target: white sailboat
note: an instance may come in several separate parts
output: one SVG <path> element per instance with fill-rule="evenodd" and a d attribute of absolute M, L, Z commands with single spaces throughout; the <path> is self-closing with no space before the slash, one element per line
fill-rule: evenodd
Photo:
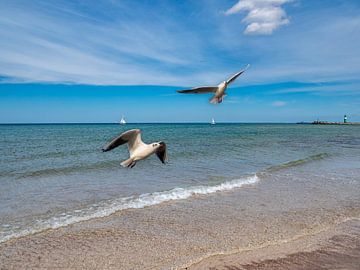
<path fill-rule="evenodd" d="M 127 124 L 126 123 L 124 116 L 123 115 L 120 121 L 120 124 L 123 125 Z"/>
<path fill-rule="evenodd" d="M 214 119 L 215 118 L 212 118 L 211 125 L 215 125 L 216 123 Z"/>

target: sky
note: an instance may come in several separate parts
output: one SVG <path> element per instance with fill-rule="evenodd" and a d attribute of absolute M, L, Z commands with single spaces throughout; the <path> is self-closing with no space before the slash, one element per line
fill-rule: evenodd
<path fill-rule="evenodd" d="M 360 121 L 360 0 L 202 0 L 192 1 L 120 0 L 76 1 L 34 0 L 30 1 L 0 0 L 0 123 L 115 123 L 124 115 L 128 122 L 208 122 L 214 117 L 217 122 L 291 122 L 320 120 L 340 121 L 346 113 L 350 121 Z M 175 92 L 179 89 L 207 85 L 216 85 L 247 65 L 251 67 L 229 87 L 223 104 L 213 105 L 208 103 L 209 95 L 183 95 Z"/>

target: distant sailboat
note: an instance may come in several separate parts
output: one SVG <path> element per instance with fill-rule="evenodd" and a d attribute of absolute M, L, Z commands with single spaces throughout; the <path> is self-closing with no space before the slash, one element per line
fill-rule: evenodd
<path fill-rule="evenodd" d="M 123 125 L 127 124 L 126 123 L 124 116 L 123 115 L 120 121 L 120 124 Z"/>
<path fill-rule="evenodd" d="M 215 125 L 216 123 L 214 119 L 215 118 L 212 118 L 211 125 Z"/>

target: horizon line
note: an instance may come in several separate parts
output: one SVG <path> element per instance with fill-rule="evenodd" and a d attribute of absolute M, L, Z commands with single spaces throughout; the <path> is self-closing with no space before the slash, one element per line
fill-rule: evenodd
<path fill-rule="evenodd" d="M 119 123 L 115 122 L 42 122 L 20 123 L 22 122 L 16 123 L 0 123 L 0 125 L 58 125 L 75 124 L 73 125 L 80 124 L 84 124 L 84 125 L 88 124 L 99 125 L 97 124 L 110 125 L 116 125 L 123 126 L 137 124 L 209 124 L 212 122 L 202 122 L 198 121 L 200 122 L 127 122 L 127 123 L 123 125 Z M 228 122 L 224 121 L 226 122 L 218 122 L 215 124 L 288 124 L 307 123 L 312 123 L 310 122 Z"/>

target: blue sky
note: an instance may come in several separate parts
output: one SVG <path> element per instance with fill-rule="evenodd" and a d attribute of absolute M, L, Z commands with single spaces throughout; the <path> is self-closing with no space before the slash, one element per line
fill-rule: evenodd
<path fill-rule="evenodd" d="M 351 121 L 360 121 L 360 2 L 356 0 L 264 0 L 134 1 L 128 0 L 70 1 L 33 1 L 0 0 L 0 123 L 59 122 L 115 122 L 124 114 L 129 122 L 208 122 L 213 116 L 217 121 L 240 122 L 284 122 L 311 121 L 317 118 L 325 120 L 341 120 L 345 112 Z M 223 104 L 215 105 L 208 104 L 208 95 L 182 95 L 175 93 L 176 89 L 218 83 L 250 63 L 251 67 L 231 86 Z"/>

